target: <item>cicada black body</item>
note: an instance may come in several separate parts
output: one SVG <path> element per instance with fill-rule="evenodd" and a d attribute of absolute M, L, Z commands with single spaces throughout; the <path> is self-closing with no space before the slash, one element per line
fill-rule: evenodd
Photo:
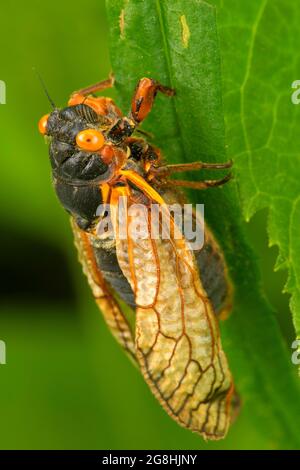
<path fill-rule="evenodd" d="M 63 109 L 55 109 L 40 120 L 39 127 L 42 134 L 47 135 L 50 141 L 49 151 L 55 190 L 62 205 L 71 215 L 73 229 L 80 259 L 97 303 L 113 335 L 140 368 L 152 391 L 169 414 L 181 425 L 201 434 L 205 439 L 219 439 L 225 437 L 231 417 L 231 402 L 234 386 L 219 336 L 217 315 L 228 311 L 231 300 L 230 289 L 224 259 L 216 242 L 207 228 L 203 246 L 195 250 L 191 249 L 184 232 L 167 208 L 172 203 L 183 204 L 181 195 L 175 187 L 180 186 L 200 189 L 224 184 L 230 178 L 196 182 L 169 179 L 172 173 L 206 168 L 217 169 L 230 167 L 232 163 L 216 164 L 195 163 L 179 165 L 166 165 L 161 158 L 160 151 L 135 132 L 150 111 L 157 91 L 172 96 L 174 91 L 149 78 L 143 78 L 138 83 L 132 101 L 129 116 L 124 116 L 112 100 L 104 97 L 96 97 L 91 94 L 112 85 L 112 79 L 72 94 L 67 107 Z M 170 217 L 169 237 L 153 236 L 149 229 L 153 216 L 151 210 L 153 204 L 157 205 Z M 135 209 L 136 205 L 142 209 L 144 228 L 140 237 L 133 236 L 130 226 L 142 217 Z M 135 311 L 135 327 L 133 332 L 125 312 L 120 308 L 118 297 Z M 120 206 L 125 207 L 125 219 L 120 219 Z M 164 220 L 160 215 L 158 225 L 163 228 Z"/>

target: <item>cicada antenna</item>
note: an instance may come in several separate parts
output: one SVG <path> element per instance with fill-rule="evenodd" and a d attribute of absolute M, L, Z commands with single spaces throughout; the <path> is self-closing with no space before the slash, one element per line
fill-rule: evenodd
<path fill-rule="evenodd" d="M 37 71 L 35 67 L 33 67 L 34 72 L 35 72 L 42 87 L 48 100 L 50 103 L 53 109 L 57 108 L 56 107 L 54 102 L 50 96 L 50 95 L 47 88 L 45 83 L 39 72 Z"/>

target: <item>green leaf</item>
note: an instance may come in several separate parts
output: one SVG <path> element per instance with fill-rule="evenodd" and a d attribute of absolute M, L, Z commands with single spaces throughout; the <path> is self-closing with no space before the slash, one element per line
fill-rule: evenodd
<path fill-rule="evenodd" d="M 270 246 L 275 245 L 279 246 L 279 254 L 275 269 L 289 268 L 289 275 L 286 291 L 292 294 L 291 306 L 296 333 L 300 337 L 300 136 L 299 132 L 300 116 L 300 107 L 292 103 L 291 98 L 293 92 L 292 83 L 299 78 L 298 74 L 300 57 L 298 42 L 300 31 L 300 10 L 298 1 L 264 0 L 255 0 L 247 3 L 247 7 L 236 0 L 228 0 L 224 3 L 220 1 L 211 2 L 220 7 L 218 15 L 223 73 L 224 108 L 226 123 L 226 142 L 228 146 L 228 152 L 235 160 L 244 215 L 247 221 L 257 211 L 265 207 L 269 208 L 268 234 Z"/>
<path fill-rule="evenodd" d="M 149 76 L 176 89 L 176 98 L 159 97 L 143 128 L 154 134 L 154 142 L 161 147 L 167 159 L 174 162 L 199 160 L 218 161 L 225 159 L 225 145 L 229 145 L 228 154 L 236 158 L 237 180 L 223 188 L 191 193 L 193 202 L 204 202 L 206 218 L 224 249 L 235 291 L 234 310 L 230 318 L 221 325 L 223 341 L 242 401 L 242 410 L 224 443 L 210 443 L 209 448 L 252 448 L 252 444 L 241 437 L 243 426 L 257 438 L 261 448 L 297 448 L 300 444 L 298 426 L 295 419 L 300 413 L 300 386 L 271 308 L 262 295 L 260 279 L 253 253 L 247 244 L 239 194 L 241 192 L 244 203 L 244 214 L 249 216 L 257 209 L 277 199 L 270 196 L 280 185 L 282 197 L 286 186 L 290 187 L 288 196 L 282 199 L 286 208 L 297 189 L 294 179 L 297 166 L 291 155 L 287 161 L 295 169 L 285 185 L 285 160 L 278 158 L 271 164 L 278 143 L 283 148 L 295 134 L 295 122 L 285 106 L 285 116 L 279 116 L 287 133 L 282 129 L 278 138 L 278 112 L 272 122 L 271 146 L 260 152 L 258 147 L 263 145 L 267 117 L 273 117 L 274 108 L 270 109 L 268 92 L 273 93 L 273 85 L 282 87 L 282 75 L 276 71 L 280 63 L 278 54 L 284 59 L 284 48 L 272 52 L 276 59 L 275 66 L 267 65 L 268 57 L 263 53 L 266 47 L 271 49 L 270 29 L 274 36 L 285 30 L 286 17 L 274 16 L 278 9 L 270 7 L 273 13 L 264 24 L 268 31 L 260 35 L 266 42 L 265 47 L 257 34 L 264 30 L 258 13 L 264 18 L 263 6 L 261 1 L 242 2 L 228 0 L 218 12 L 221 36 L 221 54 L 223 73 L 221 80 L 216 10 L 212 3 L 221 6 L 223 2 L 206 2 L 194 0 L 151 1 L 127 0 L 108 0 L 107 5 L 111 38 L 111 58 L 118 97 L 124 112 L 128 111 L 134 87 L 140 77 Z M 295 226 L 287 223 L 286 209 L 273 205 L 270 226 L 273 234 L 272 242 L 283 239 L 285 247 L 284 227 L 290 225 L 291 247 L 294 252 L 299 243 Z M 281 91 L 280 96 L 272 96 L 279 107 L 284 101 L 285 94 Z M 254 69 L 253 64 L 257 47 L 261 52 Z M 225 102 L 225 130 L 222 105 L 222 88 Z M 293 220 L 297 219 L 298 204 L 294 203 Z M 296 153 L 296 146 L 289 143 L 288 152 Z M 290 282 L 293 287 L 297 280 L 296 269 Z M 286 264 L 287 250 L 282 250 L 282 259 Z M 265 81 L 261 75 L 261 68 L 265 69 Z M 284 40 L 293 41 L 290 34 Z M 283 61 L 284 67 L 293 67 Z"/>

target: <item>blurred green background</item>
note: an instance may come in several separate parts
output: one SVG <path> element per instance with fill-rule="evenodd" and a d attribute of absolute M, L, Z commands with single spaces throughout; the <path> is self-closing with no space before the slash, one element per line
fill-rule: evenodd
<path fill-rule="evenodd" d="M 0 105 L 1 151 L 1 295 L 0 340 L 5 340 L 7 348 L 7 364 L 0 367 L 0 449 L 7 449 L 198 449 L 218 449 L 259 448 L 264 447 L 254 430 L 249 428 L 242 414 L 224 442 L 206 444 L 197 436 L 181 428 L 166 415 L 151 394 L 138 371 L 133 367 L 109 333 L 95 304 L 81 271 L 74 248 L 68 218 L 58 203 L 51 185 L 47 148 L 37 129 L 37 122 L 41 116 L 49 111 L 49 105 L 33 70 L 34 66 L 43 77 L 56 104 L 63 107 L 72 91 L 107 77 L 110 71 L 108 48 L 108 28 L 103 0 L 71 1 L 42 3 L 32 0 L 24 3 L 2 5 L 1 50 L 0 79 L 5 81 L 7 88 L 7 104 Z M 278 251 L 274 248 L 267 250 L 266 213 L 262 212 L 254 217 L 247 228 L 258 257 L 266 292 L 277 313 L 279 324 L 289 347 L 293 338 L 293 333 L 288 306 L 288 298 L 281 293 L 287 273 L 273 273 L 273 267 Z"/>

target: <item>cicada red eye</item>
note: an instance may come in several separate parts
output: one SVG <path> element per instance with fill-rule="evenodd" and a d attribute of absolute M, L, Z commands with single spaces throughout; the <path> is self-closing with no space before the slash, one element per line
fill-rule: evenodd
<path fill-rule="evenodd" d="M 102 133 L 95 129 L 87 129 L 78 133 L 76 137 L 76 143 L 78 147 L 84 150 L 92 151 L 96 151 L 101 149 L 104 144 L 104 137 Z"/>
<path fill-rule="evenodd" d="M 40 119 L 38 124 L 39 132 L 43 135 L 45 135 L 47 132 L 47 125 L 49 114 L 46 114 Z"/>

